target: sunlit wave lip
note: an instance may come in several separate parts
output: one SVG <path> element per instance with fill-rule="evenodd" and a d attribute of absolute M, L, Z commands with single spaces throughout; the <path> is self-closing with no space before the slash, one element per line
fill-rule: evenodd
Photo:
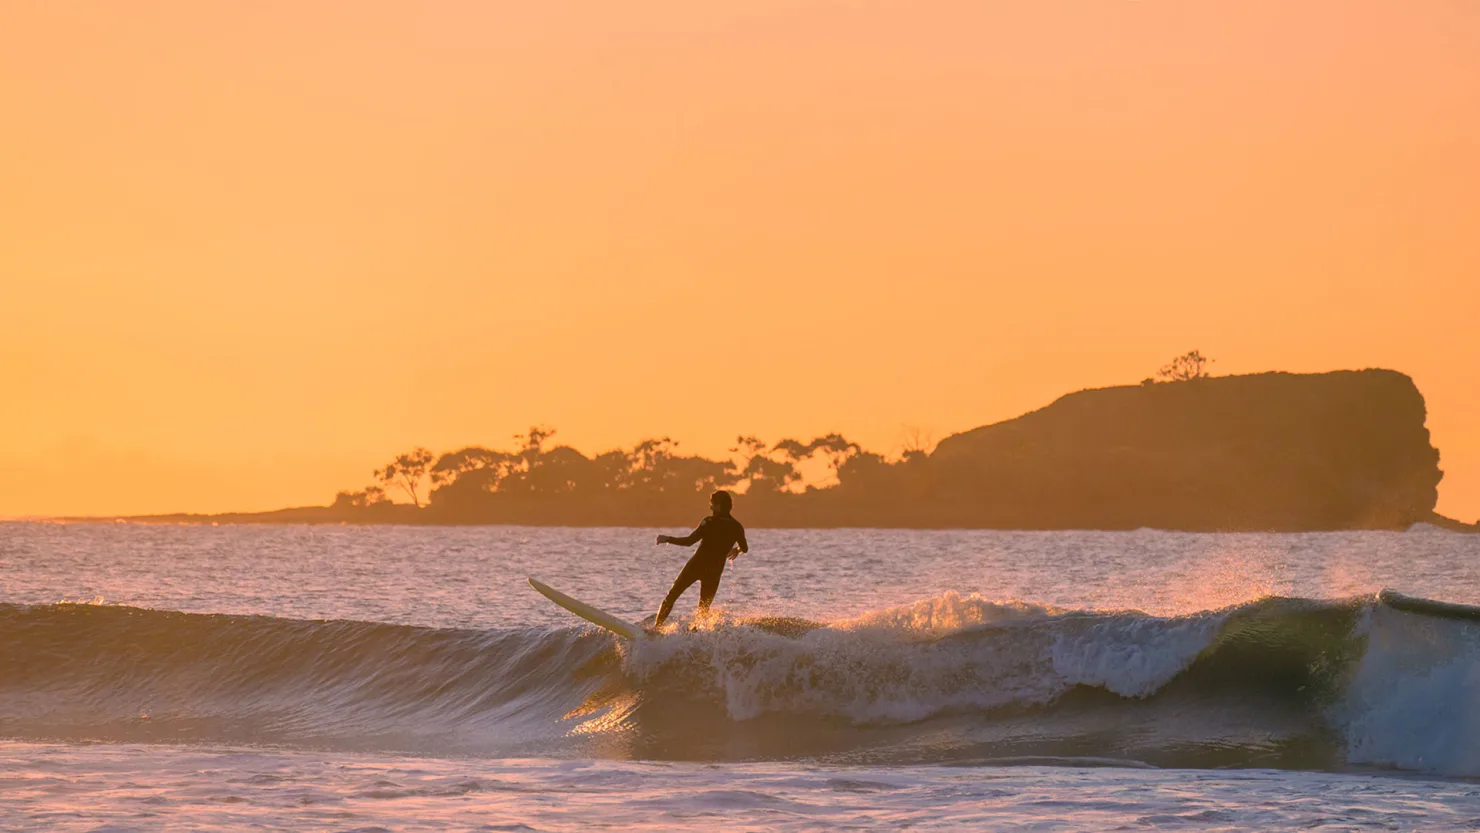
<path fill-rule="evenodd" d="M 938 596 L 908 604 L 869 612 L 833 623 L 832 627 L 843 630 L 889 630 L 936 636 L 976 627 L 1037 621 L 1073 612 L 1069 609 L 1017 600 L 997 601 L 974 594 L 964 596 L 951 590 Z"/>
<path fill-rule="evenodd" d="M 1272 597 L 1183 616 L 1076 610 L 949 594 L 831 622 L 724 612 L 658 639 L 629 643 L 589 627 L 466 629 L 151 610 L 92 601 L 0 606 L 0 733 L 11 737 L 154 742 L 215 742 L 400 751 L 415 754 L 581 755 L 696 759 L 776 758 L 917 763 L 1112 761 L 1117 765 L 1186 766 L 1390 767 L 1450 775 L 1480 775 L 1480 741 L 1466 729 L 1480 662 L 1480 624 L 1391 607 L 1371 595 L 1335 600 Z"/>

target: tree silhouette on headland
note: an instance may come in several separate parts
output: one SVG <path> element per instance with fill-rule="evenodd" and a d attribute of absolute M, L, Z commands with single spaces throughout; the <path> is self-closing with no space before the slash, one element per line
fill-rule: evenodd
<path fill-rule="evenodd" d="M 1202 356 L 1199 350 L 1193 350 L 1176 358 L 1169 364 L 1161 368 L 1158 372 L 1158 376 L 1165 381 L 1186 381 L 1210 377 L 1206 367 L 1216 360 Z"/>
<path fill-rule="evenodd" d="M 428 468 L 434 459 L 431 451 L 419 447 L 409 452 L 399 455 L 383 469 L 376 472 L 376 478 L 383 488 L 395 487 L 406 493 L 417 507 L 421 507 L 420 493 L 421 485 L 428 473 Z"/>
<path fill-rule="evenodd" d="M 379 486 L 371 485 L 358 492 L 344 491 L 338 492 L 331 508 L 343 510 L 362 510 L 380 504 L 384 504 L 389 502 L 383 489 Z"/>
<path fill-rule="evenodd" d="M 785 438 L 771 445 L 753 436 L 739 436 L 728 460 L 681 454 L 680 444 L 668 436 L 645 439 L 626 449 L 614 449 L 589 457 L 572 447 L 551 442 L 557 431 L 545 425 L 514 436 L 515 446 L 511 451 L 472 446 L 437 455 L 421 447 L 403 454 L 373 473 L 374 483 L 360 492 L 339 492 L 333 507 L 355 511 L 388 504 L 391 488 L 409 498 L 413 507 L 451 518 L 484 517 L 495 505 L 535 506 L 557 499 L 609 506 L 648 506 L 675 503 L 718 489 L 731 489 L 756 499 L 793 495 L 819 488 L 804 475 L 803 467 L 816 460 L 839 485 L 857 475 L 865 481 L 877 480 L 881 471 L 910 458 L 910 454 L 892 463 L 833 432 L 807 441 Z M 431 484 L 425 503 L 421 498 L 425 483 Z"/>

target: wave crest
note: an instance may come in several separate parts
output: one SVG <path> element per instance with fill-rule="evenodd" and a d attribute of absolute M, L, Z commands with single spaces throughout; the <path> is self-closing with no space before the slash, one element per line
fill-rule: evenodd
<path fill-rule="evenodd" d="M 184 613 L 92 605 L 0 606 L 0 735 L 117 741 L 262 743 L 444 754 L 566 754 L 698 758 L 793 757 L 886 762 L 935 762 L 1038 757 L 1107 758 L 1177 766 L 1390 766 L 1455 775 L 1480 775 L 1480 711 L 1480 625 L 1396 611 L 1363 599 L 1340 601 L 1271 598 L 1187 616 L 1159 617 L 1133 611 L 1086 611 L 949 594 L 828 624 L 773 617 L 717 617 L 698 628 L 631 645 L 592 628 L 478 630 Z"/>

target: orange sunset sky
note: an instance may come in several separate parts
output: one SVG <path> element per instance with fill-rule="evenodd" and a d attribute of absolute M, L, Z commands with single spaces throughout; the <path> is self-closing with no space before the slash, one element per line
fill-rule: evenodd
<path fill-rule="evenodd" d="M 1468 521 L 1480 516 L 1480 9 L 1475 0 L 972 0 L 968 2 L 389 2 L 9 1 L 0 17 L 0 516 L 264 509 L 325 502 L 409 446 L 501 445 L 534 422 L 588 453 L 666 433 L 692 452 L 721 455 L 741 431 L 772 439 L 837 430 L 877 451 L 896 449 L 907 425 L 947 434 L 1035 409 L 1071 389 L 1136 382 L 1193 347 L 1217 358 L 1214 373 L 1390 367 L 1412 374 L 1425 396 L 1444 471 L 1439 510 Z"/>

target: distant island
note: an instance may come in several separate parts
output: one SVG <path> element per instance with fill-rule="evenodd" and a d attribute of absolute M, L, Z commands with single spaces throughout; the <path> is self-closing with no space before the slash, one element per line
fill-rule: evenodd
<path fill-rule="evenodd" d="M 736 514 L 754 527 L 821 527 L 1262 531 L 1401 530 L 1420 523 L 1475 532 L 1478 527 L 1436 515 L 1439 453 L 1430 443 L 1424 399 L 1408 375 L 1381 369 L 1310 374 L 1272 373 L 1211 377 L 1195 351 L 1139 385 L 1078 391 L 1020 417 L 949 436 L 931 451 L 922 443 L 888 459 L 836 435 L 769 443 L 741 436 L 729 461 L 686 455 L 667 437 L 591 456 L 552 442 L 553 430 L 534 427 L 508 451 L 473 446 L 437 455 L 423 448 L 407 452 L 376 472 L 369 487 L 340 493 L 331 505 L 246 514 L 145 516 L 126 519 L 143 522 L 564 525 L 568 526 L 674 526 L 694 522 L 708 492 L 725 487 L 740 493 Z M 804 485 L 802 471 L 826 467 L 825 485 Z M 409 502 L 391 502 L 394 492 Z"/>

